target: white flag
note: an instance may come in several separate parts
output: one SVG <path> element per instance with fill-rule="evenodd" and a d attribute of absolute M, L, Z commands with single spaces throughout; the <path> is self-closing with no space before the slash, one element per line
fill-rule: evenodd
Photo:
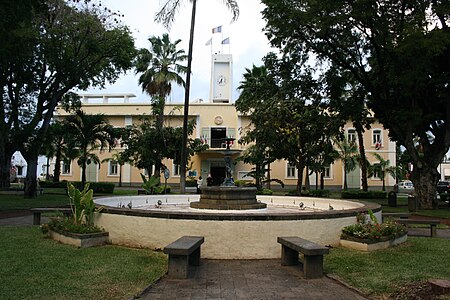
<path fill-rule="evenodd" d="M 210 38 L 206 43 L 205 45 L 207 46 L 212 44 L 212 38 Z"/>

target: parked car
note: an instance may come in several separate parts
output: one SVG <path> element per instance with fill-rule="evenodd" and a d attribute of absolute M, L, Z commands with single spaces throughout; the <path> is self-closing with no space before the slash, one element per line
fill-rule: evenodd
<path fill-rule="evenodd" d="M 437 191 L 439 194 L 444 193 L 449 193 L 450 191 L 450 181 L 446 181 L 448 180 L 444 181 L 439 181 L 437 185 Z"/>
<path fill-rule="evenodd" d="M 400 181 L 398 184 L 398 193 L 414 194 L 414 186 L 412 182 L 408 180 L 404 180 L 406 181 Z"/>

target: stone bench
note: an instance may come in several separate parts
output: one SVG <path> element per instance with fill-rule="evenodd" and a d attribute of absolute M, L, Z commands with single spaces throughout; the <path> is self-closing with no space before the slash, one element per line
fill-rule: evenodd
<path fill-rule="evenodd" d="M 41 215 L 42 213 L 53 212 L 60 212 L 64 214 L 64 215 L 68 217 L 68 216 L 72 215 L 72 211 L 71 208 L 31 208 L 30 211 L 32 212 L 33 216 L 33 225 L 40 225 L 41 223 Z"/>
<path fill-rule="evenodd" d="M 315 278 L 319 278 L 323 276 L 323 255 L 329 253 L 329 249 L 326 247 L 296 236 L 289 237 L 278 237 L 277 240 L 282 246 L 281 255 L 281 265 L 295 265 L 299 264 L 299 253 L 303 253 L 303 271 L 305 278 L 310 279 Z"/>
<path fill-rule="evenodd" d="M 413 224 L 419 224 L 430 225 L 431 237 L 436 237 L 437 235 L 437 225 L 441 224 L 440 223 L 440 220 L 435 220 L 417 219 L 399 219 L 395 221 L 401 224 L 408 225 L 406 226 Z"/>
<path fill-rule="evenodd" d="M 204 241 L 204 237 L 196 236 L 184 236 L 170 244 L 165 247 L 163 252 L 169 255 L 168 275 L 170 278 L 183 279 L 188 278 L 189 272 L 189 266 L 196 266 L 200 265 L 200 261 L 201 251 L 200 252 L 201 245 Z"/>

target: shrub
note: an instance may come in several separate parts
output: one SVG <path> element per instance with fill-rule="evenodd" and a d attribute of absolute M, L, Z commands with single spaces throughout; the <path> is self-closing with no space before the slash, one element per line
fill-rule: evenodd
<path fill-rule="evenodd" d="M 273 193 L 273 191 L 269 189 L 263 188 L 265 189 L 258 190 L 257 193 L 259 195 L 272 195 Z"/>
<path fill-rule="evenodd" d="M 93 190 L 94 194 L 100 193 L 107 194 L 112 194 L 114 191 L 115 185 L 114 183 L 96 182 L 90 182 L 90 188 Z M 81 190 L 84 188 L 81 182 L 74 182 L 72 183 L 77 189 Z M 67 182 L 65 182 L 65 185 L 67 185 Z"/>
<path fill-rule="evenodd" d="M 41 187 L 46 188 L 66 188 L 67 186 L 67 181 L 54 182 L 50 181 L 40 181 L 39 184 Z"/>
<path fill-rule="evenodd" d="M 365 214 L 357 214 L 357 224 L 350 225 L 343 228 L 341 236 L 342 239 L 353 240 L 363 240 L 367 242 L 374 242 L 386 240 L 394 239 L 407 233 L 405 225 L 397 223 L 392 220 L 386 220 L 384 223 L 380 224 L 377 221 L 371 210 L 368 210 L 370 218 L 369 221 Z"/>
<path fill-rule="evenodd" d="M 50 230 L 63 234 L 67 232 L 73 233 L 84 234 L 103 232 L 103 230 L 99 227 L 94 225 L 78 224 L 75 223 L 71 220 L 66 218 L 60 219 L 62 218 L 53 218 L 47 223 L 40 226 L 42 232 L 45 234 Z"/>
<path fill-rule="evenodd" d="M 342 199 L 386 199 L 387 197 L 387 192 L 385 191 L 373 191 L 353 190 L 349 190 L 345 191 L 342 191 L 341 196 Z"/>
<path fill-rule="evenodd" d="M 194 179 L 188 179 L 190 180 L 186 180 L 186 185 L 184 186 L 189 187 L 197 187 L 197 181 Z"/>
<path fill-rule="evenodd" d="M 450 199 L 450 194 L 446 193 L 441 193 L 440 196 L 440 200 L 443 201 L 449 201 Z"/>
<path fill-rule="evenodd" d="M 330 195 L 330 191 L 325 189 L 321 190 L 310 190 L 310 196 L 317 197 L 329 197 Z"/>

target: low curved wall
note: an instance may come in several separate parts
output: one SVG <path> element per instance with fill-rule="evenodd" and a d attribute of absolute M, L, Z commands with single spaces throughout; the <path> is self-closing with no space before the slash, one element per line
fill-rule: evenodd
<path fill-rule="evenodd" d="M 377 218 L 381 219 L 381 206 L 364 204 L 357 202 L 345 201 L 351 203 L 350 209 L 310 212 L 298 212 L 289 214 L 279 213 L 242 213 L 238 214 L 228 213 L 221 214 L 213 213 L 158 211 L 150 211 L 141 209 L 115 208 L 105 208 L 103 212 L 97 215 L 95 223 L 109 232 L 110 241 L 114 244 L 155 249 L 161 249 L 182 236 L 205 236 L 205 241 L 202 247 L 202 257 L 218 259 L 254 259 L 279 258 L 281 254 L 281 247 L 277 242 L 277 236 L 298 236 L 325 245 L 339 245 L 340 236 L 342 228 L 356 222 L 356 214 L 369 208 L 373 210 Z M 338 207 L 344 200 L 336 200 L 322 199 L 329 205 L 332 200 L 332 205 Z M 321 200 L 313 199 L 313 203 L 318 205 Z M 298 198 L 300 200 L 306 202 L 306 198 Z M 97 203 L 106 202 L 99 199 Z M 291 201 L 294 199 L 289 197 L 287 201 Z M 270 199 L 265 197 L 264 202 Z M 274 201 L 272 196 L 270 201 Z"/>

